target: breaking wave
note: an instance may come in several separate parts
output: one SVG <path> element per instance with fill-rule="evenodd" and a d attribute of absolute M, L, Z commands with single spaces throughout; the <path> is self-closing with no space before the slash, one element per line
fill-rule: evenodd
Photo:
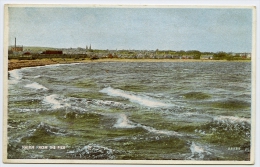
<path fill-rule="evenodd" d="M 212 154 L 208 151 L 204 147 L 194 143 L 193 141 L 190 146 L 190 149 L 192 154 L 189 158 L 188 156 L 188 159 L 195 160 L 203 160 L 206 155 L 210 155 Z"/>
<path fill-rule="evenodd" d="M 143 128 L 151 133 L 159 134 L 163 135 L 172 136 L 183 136 L 177 132 L 173 131 L 163 130 L 158 130 L 154 128 L 147 126 L 141 125 L 142 129 Z"/>
<path fill-rule="evenodd" d="M 132 122 L 133 121 L 128 120 L 127 116 L 124 114 L 120 114 L 120 115 L 115 125 L 114 126 L 114 127 L 119 128 L 135 128 L 139 127 L 142 128 L 151 133 L 162 135 L 173 136 L 183 136 L 177 132 L 173 131 L 163 130 L 159 130 L 155 129 L 155 128 L 140 124 Z"/>
<path fill-rule="evenodd" d="M 64 136 L 66 135 L 66 131 L 59 128 L 54 127 L 49 125 L 42 122 L 37 126 L 38 127 L 34 130 L 41 130 L 51 135 L 55 135 Z"/>
<path fill-rule="evenodd" d="M 34 76 L 33 78 L 40 78 L 42 76 L 40 75 L 36 75 L 38 76 Z"/>
<path fill-rule="evenodd" d="M 18 137 L 14 140 L 12 141 L 17 142 L 21 142 L 21 140 L 26 140 L 32 138 L 30 137 L 34 138 L 35 136 L 40 137 L 43 135 L 50 135 L 61 136 L 65 136 L 69 134 L 69 133 L 64 130 L 57 127 L 52 126 L 42 122 L 39 123 L 39 124 L 34 127 L 34 128 L 30 130 L 24 135 Z"/>
<path fill-rule="evenodd" d="M 242 118 L 231 116 L 220 116 L 218 117 L 214 117 L 213 120 L 214 121 L 221 123 L 233 123 L 231 124 L 238 123 L 245 123 L 249 124 L 251 123 L 251 119 L 246 118 Z"/>
<path fill-rule="evenodd" d="M 110 101 L 98 100 L 95 99 L 91 100 L 87 100 L 87 104 L 91 104 L 99 106 L 113 107 L 118 108 L 124 109 L 133 108 L 133 106 L 126 104 L 114 101 Z"/>
<path fill-rule="evenodd" d="M 88 144 L 82 148 L 78 148 L 78 149 L 67 152 L 67 154 L 70 158 L 83 159 L 115 159 L 115 155 L 114 154 L 116 151 L 112 149 L 98 145 L 99 144 Z"/>
<path fill-rule="evenodd" d="M 126 115 L 124 114 L 120 114 L 120 115 L 115 125 L 114 126 L 114 127 L 119 128 L 135 128 L 136 126 L 132 124 L 132 122 L 128 120 Z"/>
<path fill-rule="evenodd" d="M 52 109 L 59 109 L 67 106 L 71 106 L 67 103 L 63 104 L 59 101 L 57 100 L 58 96 L 59 95 L 53 94 L 48 96 L 47 95 L 44 99 L 44 102 L 51 105 L 52 107 Z"/>
<path fill-rule="evenodd" d="M 35 82 L 30 84 L 25 85 L 25 87 L 39 90 L 40 89 L 45 90 L 49 90 L 47 88 L 42 85 L 41 85 L 38 83 Z"/>
<path fill-rule="evenodd" d="M 165 103 L 164 103 L 158 100 L 154 99 L 151 98 L 146 96 L 142 96 L 136 95 L 132 93 L 118 89 L 110 88 L 112 87 L 108 87 L 103 89 L 99 92 L 105 93 L 111 96 L 116 96 L 125 98 L 131 101 L 132 102 L 137 103 L 144 106 L 153 108 L 156 107 L 169 107 L 173 105 Z"/>
<path fill-rule="evenodd" d="M 17 69 L 9 71 L 10 78 L 9 79 L 9 84 L 17 84 L 19 81 L 20 80 L 22 79 L 22 74 L 20 73 L 20 69 Z"/>

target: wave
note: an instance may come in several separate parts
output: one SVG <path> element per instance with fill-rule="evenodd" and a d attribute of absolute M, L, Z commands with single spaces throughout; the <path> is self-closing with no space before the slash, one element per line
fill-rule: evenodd
<path fill-rule="evenodd" d="M 114 89 L 110 87 L 106 87 L 108 88 L 105 88 L 100 91 L 101 93 L 105 93 L 111 96 L 116 96 L 125 98 L 131 101 L 132 102 L 137 103 L 144 106 L 149 107 L 153 107 L 151 108 L 158 107 L 169 107 L 173 105 L 165 103 L 164 103 L 158 100 L 154 99 L 151 98 L 146 96 L 142 96 L 136 95 L 132 93 L 118 89 Z"/>
<path fill-rule="evenodd" d="M 38 89 L 36 90 L 40 89 L 45 90 L 49 90 L 47 88 L 42 85 L 41 85 L 38 83 L 35 82 L 30 84 L 25 85 L 25 87 L 29 88 Z"/>
<path fill-rule="evenodd" d="M 17 84 L 22 78 L 22 74 L 20 72 L 21 69 L 17 69 L 9 71 L 10 78 L 8 83 L 11 84 Z"/>
<path fill-rule="evenodd" d="M 64 136 L 66 135 L 66 131 L 55 127 L 49 125 L 42 122 L 37 126 L 36 130 L 41 130 L 49 134 L 54 135 Z"/>
<path fill-rule="evenodd" d="M 132 124 L 132 122 L 128 120 L 126 115 L 124 114 L 120 114 L 120 115 L 115 125 L 114 126 L 114 127 L 119 128 L 135 128 L 136 126 Z"/>
<path fill-rule="evenodd" d="M 37 109 L 31 108 L 10 108 L 12 109 L 8 109 L 8 111 L 17 112 L 17 111 L 21 113 L 30 112 L 36 112 L 37 113 L 42 111 L 44 109 L 38 108 Z"/>
<path fill-rule="evenodd" d="M 109 101 L 99 100 L 94 99 L 92 100 L 87 100 L 87 104 L 90 104 L 100 106 L 104 106 L 118 108 L 124 109 L 133 108 L 133 106 L 126 104 L 118 102 L 113 101 Z"/>
<path fill-rule="evenodd" d="M 52 95 L 47 96 L 43 99 L 43 103 L 48 104 L 46 105 L 51 105 L 51 108 L 45 109 L 42 111 L 52 111 L 56 109 L 66 109 L 66 112 L 68 108 L 69 110 L 68 111 L 73 111 L 77 113 L 82 113 L 89 112 L 88 108 L 85 107 L 87 101 L 83 99 L 75 98 L 66 98 L 60 97 L 60 96 L 56 94 L 52 94 Z"/>
<path fill-rule="evenodd" d="M 251 119 L 246 118 L 242 118 L 231 116 L 217 116 L 219 117 L 214 117 L 213 120 L 214 121 L 221 123 L 232 123 L 230 124 L 239 123 L 245 123 L 249 124 L 251 123 Z"/>
<path fill-rule="evenodd" d="M 34 76 L 33 78 L 40 78 L 42 76 L 40 75 L 36 75 L 38 76 Z"/>
<path fill-rule="evenodd" d="M 173 136 L 183 136 L 177 132 L 173 131 L 163 130 L 159 130 L 155 129 L 155 128 L 140 124 L 135 123 L 127 119 L 127 116 L 124 114 L 120 114 L 120 115 L 116 123 L 113 127 L 120 128 L 135 128 L 139 127 L 144 129 L 151 133 L 162 135 Z"/>
<path fill-rule="evenodd" d="M 164 135 L 171 136 L 183 136 L 177 132 L 173 131 L 163 130 L 158 130 L 154 128 L 148 126 L 142 125 L 141 126 L 141 127 L 148 131 L 152 133 Z"/>
<path fill-rule="evenodd" d="M 55 69 L 55 67 L 64 66 L 70 66 L 84 64 L 82 63 L 60 63 L 56 64 L 50 64 L 42 66 L 38 66 L 41 67 L 50 67 L 50 68 L 54 67 Z"/>
<path fill-rule="evenodd" d="M 193 141 L 190 146 L 190 148 L 192 155 L 187 159 L 196 160 L 203 160 L 206 154 L 207 155 L 211 155 L 211 154 L 210 152 L 206 150 L 207 149 L 203 147 L 194 143 Z"/>
<path fill-rule="evenodd" d="M 63 104 L 59 101 L 56 99 L 58 99 L 58 95 L 54 94 L 51 95 L 47 96 L 44 98 L 44 102 L 51 105 L 52 107 L 52 109 L 59 109 L 64 107 L 68 107 L 71 105 L 67 103 Z"/>
<path fill-rule="evenodd" d="M 35 127 L 25 133 L 23 133 L 20 135 L 14 138 L 10 139 L 13 142 L 20 142 L 24 139 L 28 139 L 37 137 L 41 138 L 43 136 L 39 136 L 39 134 L 51 135 L 60 136 L 73 135 L 70 133 L 66 132 L 66 130 L 61 129 L 57 127 L 52 126 L 42 122 L 38 123 L 40 124 L 33 126 Z M 15 128 L 13 127 L 8 127 L 11 128 Z"/>
<path fill-rule="evenodd" d="M 68 151 L 67 154 L 70 158 L 83 159 L 115 159 L 115 157 L 114 153 L 118 152 L 114 150 L 100 145 L 91 143 L 86 146 L 82 147 L 84 148 L 79 148 L 75 150 Z"/>
<path fill-rule="evenodd" d="M 47 104 L 52 106 L 51 109 L 45 109 L 45 111 L 50 110 L 64 108 L 68 108 L 74 111 L 79 112 L 89 112 L 89 110 L 87 106 L 93 106 L 114 108 L 123 109 L 128 109 L 133 108 L 135 107 L 127 104 L 114 101 L 109 101 L 93 99 L 76 98 L 72 97 L 65 98 L 60 96 L 56 94 L 52 94 L 52 95 L 47 96 L 43 99 L 43 103 Z"/>

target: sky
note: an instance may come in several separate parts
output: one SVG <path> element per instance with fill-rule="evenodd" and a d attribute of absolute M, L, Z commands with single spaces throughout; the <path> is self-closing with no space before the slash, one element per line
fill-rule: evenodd
<path fill-rule="evenodd" d="M 9 7 L 9 45 L 14 45 L 14 38 L 17 37 L 17 45 L 50 47 L 61 48 L 80 47 L 84 48 L 90 45 L 94 49 L 115 49 L 156 50 L 198 50 L 204 52 L 216 52 L 220 51 L 231 52 L 251 52 L 252 48 L 252 22 L 253 12 L 251 8 L 129 8 L 103 7 L 99 8 L 81 7 Z"/>

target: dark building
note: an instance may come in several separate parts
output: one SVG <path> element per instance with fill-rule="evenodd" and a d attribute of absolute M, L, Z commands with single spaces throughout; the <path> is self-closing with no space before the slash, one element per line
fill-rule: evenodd
<path fill-rule="evenodd" d="M 31 53 L 30 52 L 27 52 L 23 53 L 23 55 L 31 55 Z"/>
<path fill-rule="evenodd" d="M 57 50 L 47 50 L 43 52 L 41 53 L 43 54 L 63 54 L 63 51 Z"/>

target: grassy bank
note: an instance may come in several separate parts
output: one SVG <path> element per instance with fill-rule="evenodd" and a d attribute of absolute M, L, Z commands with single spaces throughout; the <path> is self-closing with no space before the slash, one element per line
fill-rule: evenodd
<path fill-rule="evenodd" d="M 107 58 L 108 59 L 99 59 L 95 60 L 87 59 L 66 59 L 58 58 L 54 58 L 52 59 L 46 59 L 26 60 L 22 60 L 14 59 L 8 60 L 8 71 L 15 69 L 18 69 L 26 67 L 42 66 L 46 65 L 55 64 L 77 63 L 100 62 L 227 62 L 227 60 L 210 60 L 190 59 L 114 59 L 116 58 L 111 59 Z M 250 60 L 237 60 L 234 62 L 250 62 Z"/>

